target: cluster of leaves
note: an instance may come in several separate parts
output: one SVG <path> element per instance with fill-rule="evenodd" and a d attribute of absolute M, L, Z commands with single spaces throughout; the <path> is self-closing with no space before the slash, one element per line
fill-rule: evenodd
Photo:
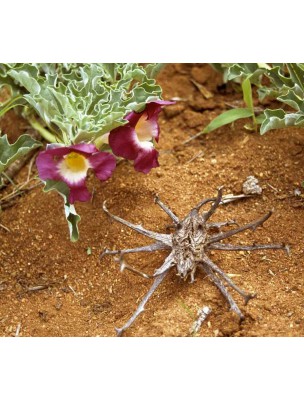
<path fill-rule="evenodd" d="M 26 106 L 23 113 L 34 127 L 50 142 L 60 142 L 67 145 L 76 144 L 84 141 L 88 143 L 95 141 L 103 134 L 127 122 L 123 119 L 128 112 L 142 110 L 146 103 L 158 99 L 161 94 L 161 88 L 155 82 L 153 77 L 157 70 L 157 65 L 149 64 L 146 68 L 134 63 L 120 64 L 0 64 L 0 89 L 5 86 L 10 93 L 10 98 L 0 108 L 0 116 L 10 109 L 17 106 Z M 38 115 L 44 126 L 39 126 Z"/>
<path fill-rule="evenodd" d="M 263 134 L 272 129 L 284 128 L 290 126 L 304 126 L 304 64 L 295 63 L 277 64 L 251 63 L 249 64 L 211 64 L 214 68 L 223 73 L 224 80 L 237 82 L 241 84 L 243 95 L 243 99 L 246 107 L 242 108 L 235 108 L 227 111 L 221 114 L 217 117 L 206 127 L 202 133 L 208 133 L 222 126 L 242 118 L 252 117 L 253 127 L 256 131 L 260 124 L 260 133 Z M 256 86 L 259 99 L 262 102 L 267 97 L 277 100 L 288 106 L 287 109 L 283 108 L 275 109 L 265 109 L 262 113 L 256 112 L 253 104 L 252 89 L 252 85 Z"/>
<path fill-rule="evenodd" d="M 82 142 L 92 143 L 99 149 L 103 145 L 102 136 L 116 128 L 126 124 L 125 116 L 134 111 L 139 112 L 143 110 L 147 103 L 161 99 L 161 87 L 157 85 L 154 78 L 164 64 L 149 64 L 144 66 L 136 63 L 118 63 L 72 64 L 13 63 L 9 64 L 0 64 L 0 118 L 8 111 L 13 108 L 24 116 L 33 128 L 37 130 L 48 143 L 59 143 L 66 146 L 74 145 Z M 0 137 L 0 174 L 4 171 L 11 163 L 28 152 L 43 144 L 26 134 L 21 136 L 13 145 L 9 143 L 6 135 Z M 78 239 L 78 231 L 77 224 L 80 218 L 77 214 L 73 205 L 68 203 L 69 188 L 62 182 L 48 181 L 44 191 L 55 190 L 64 198 L 65 213 L 70 229 L 70 236 L 73 241 Z"/>
<path fill-rule="evenodd" d="M 41 146 L 41 143 L 39 141 L 35 140 L 29 135 L 23 135 L 13 144 L 8 143 L 7 135 L 2 135 L 4 136 L 0 136 L 0 174 L 13 162 L 19 158 L 26 154 L 33 149 Z"/>

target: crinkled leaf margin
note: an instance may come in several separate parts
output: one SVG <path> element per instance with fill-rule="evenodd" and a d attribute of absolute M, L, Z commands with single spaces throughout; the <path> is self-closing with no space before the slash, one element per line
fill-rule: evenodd
<path fill-rule="evenodd" d="M 38 147 L 42 146 L 42 143 L 34 139 L 29 135 L 25 134 L 20 136 L 14 144 L 10 144 L 8 141 L 6 134 L 0 137 L 0 174 L 13 162 L 19 158 L 23 156 L 32 150 Z"/>
<path fill-rule="evenodd" d="M 0 64 L 0 84 L 9 87 L 12 93 L 20 95 L 26 102 L 30 112 L 37 114 L 50 131 L 57 137 L 57 141 L 68 145 L 83 142 L 93 142 L 101 136 L 119 126 L 124 125 L 127 121 L 123 118 L 132 111 L 140 111 L 144 108 L 146 103 L 160 99 L 162 91 L 160 86 L 156 82 L 154 77 L 162 66 L 161 64 L 149 64 L 145 67 L 135 63 L 97 64 Z"/>

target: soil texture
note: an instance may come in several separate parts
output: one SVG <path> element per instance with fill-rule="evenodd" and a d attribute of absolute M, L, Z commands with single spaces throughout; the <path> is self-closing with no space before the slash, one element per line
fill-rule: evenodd
<path fill-rule="evenodd" d="M 41 185 L 17 198 L 14 204 L 0 213 L 0 336 L 115 336 L 114 327 L 121 327 L 130 317 L 153 282 L 127 271 L 121 272 L 113 256 L 104 257 L 100 262 L 99 255 L 105 249 L 124 249 L 149 244 L 150 240 L 109 219 L 102 209 L 104 199 L 112 213 L 154 231 L 167 233 L 170 218 L 153 202 L 155 193 L 181 218 L 203 198 L 215 196 L 218 186 L 224 186 L 224 193 L 241 194 L 244 180 L 251 175 L 255 176 L 263 190 L 262 194 L 219 207 L 211 221 L 234 219 L 241 225 L 252 221 L 274 209 L 272 217 L 255 231 L 247 231 L 225 241 L 236 244 L 269 243 L 284 243 L 290 246 L 290 255 L 278 250 L 248 251 L 211 251 L 210 257 L 241 289 L 257 295 L 246 306 L 240 295 L 229 289 L 245 316 L 243 322 L 230 310 L 227 302 L 214 284 L 198 270 L 195 282 L 183 281 L 172 270 L 147 304 L 145 311 L 126 332 L 125 336 L 191 336 L 190 329 L 197 317 L 198 310 L 207 305 L 211 312 L 196 336 L 304 336 L 304 261 L 303 240 L 304 199 L 302 185 L 304 178 L 304 129 L 293 128 L 271 131 L 264 135 L 246 130 L 244 126 L 249 120 L 241 120 L 184 144 L 186 140 L 199 132 L 217 115 L 225 110 L 242 104 L 242 95 L 228 85 L 223 85 L 220 75 L 207 64 L 168 64 L 158 76 L 158 82 L 163 87 L 163 99 L 176 99 L 176 104 L 164 109 L 160 117 L 161 134 L 158 146 L 160 167 L 152 170 L 148 175 L 136 172 L 129 161 L 120 161 L 111 179 L 102 183 L 90 174 L 87 186 L 93 194 L 92 202 L 75 204 L 81 217 L 79 242 L 69 242 L 67 223 L 64 216 L 62 198 L 55 192 L 43 193 Z M 163 251 L 156 253 L 136 254 L 125 257 L 129 264 L 150 274 L 161 265 L 167 253 Z M 25 120 L 11 111 L 0 120 L 1 133 L 7 133 L 12 141 L 29 128 Z M 26 181 L 30 164 L 23 168 L 15 179 L 17 183 Z M 38 175 L 34 164 L 30 176 Z M 12 190 L 11 186 L 1 193 L 6 194 Z"/>

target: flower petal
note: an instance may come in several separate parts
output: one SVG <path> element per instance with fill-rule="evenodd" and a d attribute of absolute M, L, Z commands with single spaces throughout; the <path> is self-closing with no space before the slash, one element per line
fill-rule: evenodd
<path fill-rule="evenodd" d="M 90 200 L 91 199 L 91 195 L 88 190 L 85 184 L 85 180 L 81 181 L 78 186 L 72 187 L 68 187 L 70 188 L 69 201 L 70 204 L 74 204 L 76 200 L 77 201 L 86 202 Z"/>
<path fill-rule="evenodd" d="M 141 111 L 143 112 L 137 112 L 133 111 L 128 114 L 123 118 L 128 121 L 129 121 L 128 125 L 135 127 L 136 124 L 142 115 L 145 110 Z"/>
<path fill-rule="evenodd" d="M 126 125 L 117 128 L 110 132 L 109 139 L 109 144 L 112 149 L 113 153 L 117 156 L 125 158 L 130 160 L 134 160 L 137 156 L 139 149 L 139 142 L 136 135 L 134 128 L 131 126 Z"/>
<path fill-rule="evenodd" d="M 151 147 L 145 149 L 141 149 L 139 152 L 137 157 L 134 162 L 134 167 L 136 171 L 142 172 L 146 174 L 149 173 L 151 169 L 159 166 L 158 157 L 158 152 L 152 147 Z"/>
<path fill-rule="evenodd" d="M 162 109 L 162 106 L 174 104 L 176 103 L 174 101 L 170 101 L 158 100 L 153 102 L 147 103 L 145 111 L 147 112 L 149 120 L 150 119 L 155 115 L 157 116 Z"/>
<path fill-rule="evenodd" d="M 46 152 L 53 155 L 54 156 L 63 156 L 71 152 L 72 151 L 76 151 L 80 153 L 83 153 L 84 155 L 91 154 L 98 151 L 98 150 L 94 144 L 80 143 L 79 144 L 68 146 L 64 146 L 56 144 L 48 144 L 46 148 Z"/>
<path fill-rule="evenodd" d="M 135 127 L 135 131 L 139 140 L 141 141 L 145 141 L 150 140 L 154 137 L 158 142 L 159 132 L 159 127 L 157 119 L 157 115 L 152 117 L 150 120 L 148 117 L 148 113 L 144 112 L 138 121 Z"/>
<path fill-rule="evenodd" d="M 58 162 L 57 168 L 61 179 L 65 182 L 71 187 L 75 187 L 81 184 L 82 181 L 86 179 L 88 169 L 90 168 L 90 164 L 88 158 L 79 153 L 74 152 L 70 152 L 69 154 L 62 158 L 60 162 Z"/>
<path fill-rule="evenodd" d="M 76 145 L 66 146 L 55 144 L 48 145 L 46 150 L 40 153 L 37 158 L 37 166 L 39 175 L 42 180 L 53 180 L 65 182 L 68 186 L 70 191 L 69 197 L 69 201 L 72 205 L 76 201 L 80 201 L 84 202 L 89 200 L 91 196 L 86 186 L 85 181 L 88 169 L 93 168 L 97 177 L 101 180 L 105 180 L 110 177 L 116 165 L 115 157 L 111 154 L 106 152 L 99 152 L 95 145 L 91 144 L 81 143 Z"/>
<path fill-rule="evenodd" d="M 124 119 L 130 122 L 128 123 L 134 127 L 135 127 L 136 124 L 141 116 L 146 111 L 148 115 L 148 119 L 152 118 L 153 115 L 158 115 L 158 113 L 162 110 L 162 106 L 174 104 L 176 103 L 173 101 L 157 100 L 147 103 L 146 102 L 146 107 L 141 112 L 137 112 L 133 111 L 127 115 Z"/>
<path fill-rule="evenodd" d="M 38 154 L 36 161 L 37 169 L 38 169 L 39 177 L 43 180 L 61 180 L 60 175 L 59 175 L 57 166 L 59 161 L 55 161 L 53 155 L 48 153 L 47 151 L 43 151 Z"/>
<path fill-rule="evenodd" d="M 99 179 L 103 181 L 111 177 L 112 174 L 116 166 L 116 162 L 115 158 L 112 154 L 105 152 L 98 152 L 89 157 L 88 161 L 89 161 L 91 168 L 93 168 L 96 176 Z"/>

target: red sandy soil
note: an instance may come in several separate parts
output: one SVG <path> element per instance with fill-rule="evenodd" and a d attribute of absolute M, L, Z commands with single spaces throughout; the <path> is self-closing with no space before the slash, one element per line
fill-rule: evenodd
<path fill-rule="evenodd" d="M 234 105 L 240 105 L 242 96 L 230 87 L 221 85 L 221 76 L 207 64 L 168 64 L 159 75 L 158 81 L 163 88 L 163 99 L 180 98 L 176 105 L 165 108 L 160 118 L 161 135 L 158 147 L 160 166 L 147 175 L 136 172 L 128 161 L 120 162 L 111 179 L 101 184 L 92 174 L 88 180 L 88 189 L 94 193 L 93 202 L 75 205 L 81 217 L 79 242 L 69 242 L 67 225 L 63 212 L 62 198 L 55 192 L 43 193 L 41 185 L 18 199 L 14 205 L 1 213 L 0 223 L 10 230 L 0 229 L 0 335 L 7 336 L 43 336 L 115 336 L 114 326 L 120 327 L 127 321 L 152 282 L 128 271 L 120 272 L 117 262 L 109 255 L 99 262 L 99 256 L 104 248 L 115 249 L 130 248 L 150 243 L 148 239 L 109 219 L 102 209 L 102 203 L 106 199 L 109 210 L 127 220 L 141 224 L 151 230 L 164 232 L 171 219 L 152 201 L 155 193 L 181 218 L 203 198 L 214 196 L 218 187 L 224 184 L 226 193 L 238 194 L 242 192 L 242 184 L 249 175 L 257 176 L 263 189 L 262 195 L 221 206 L 213 217 L 214 222 L 235 218 L 239 224 L 245 224 L 274 209 L 273 216 L 254 232 L 248 231 L 232 238 L 229 243 L 289 243 L 291 250 L 290 256 L 278 250 L 226 252 L 212 251 L 210 257 L 245 291 L 258 294 L 246 306 L 239 295 L 231 292 L 246 318 L 241 323 L 214 284 L 202 272 L 197 273 L 195 282 L 183 281 L 172 270 L 147 304 L 146 309 L 124 335 L 131 336 L 188 336 L 198 310 L 204 306 L 210 306 L 211 312 L 197 336 L 304 336 L 303 243 L 303 197 L 293 195 L 304 179 L 303 158 L 304 137 L 302 129 L 293 128 L 267 132 L 264 136 L 245 130 L 244 124 L 251 121 L 242 120 L 191 141 L 185 145 L 184 141 L 202 130 L 215 116 Z M 128 255 L 128 263 L 149 273 L 161 265 L 167 252 Z M 10 111 L 0 122 L 1 131 L 8 134 L 12 141 L 27 129 L 27 122 Z M 213 96 L 206 100 L 191 80 L 201 83 Z M 28 172 L 28 165 L 17 175 L 16 182 L 25 182 Z M 41 291 L 32 289 L 41 285 Z M 38 174 L 34 166 L 32 174 Z"/>

